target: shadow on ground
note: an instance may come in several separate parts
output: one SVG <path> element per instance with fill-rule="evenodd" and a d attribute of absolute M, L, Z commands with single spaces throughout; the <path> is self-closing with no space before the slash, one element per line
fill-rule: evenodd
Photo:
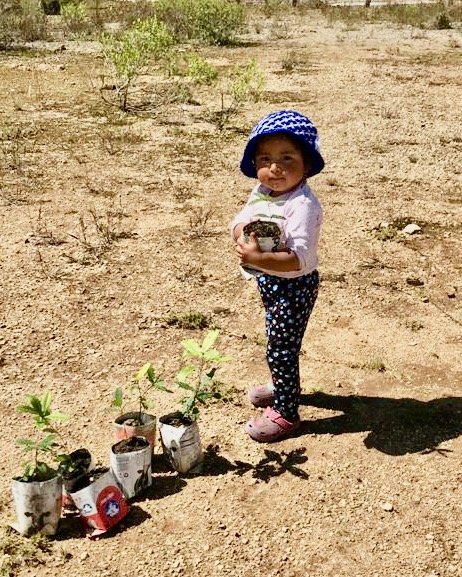
<path fill-rule="evenodd" d="M 301 404 L 336 411 L 341 411 L 342 415 L 311 421 L 303 421 L 296 435 L 315 434 L 327 434 L 338 435 L 346 433 L 369 432 L 364 442 L 367 448 L 374 448 L 384 453 L 397 456 L 409 453 L 438 451 L 442 455 L 448 450 L 438 449 L 438 445 L 444 441 L 458 437 L 462 432 L 462 398 L 452 397 L 431 400 L 426 402 L 408 398 L 395 399 L 379 397 L 329 395 L 324 392 L 301 396 Z"/>
<path fill-rule="evenodd" d="M 306 448 L 300 448 L 286 453 L 282 450 L 281 454 L 274 450 L 264 449 L 265 457 L 260 460 L 256 465 L 238 460 L 233 463 L 219 454 L 219 449 L 218 445 L 209 445 L 205 451 L 204 458 L 204 464 L 201 476 L 214 476 L 224 474 L 231 472 L 241 477 L 250 470 L 252 475 L 255 479 L 267 482 L 273 477 L 279 476 L 285 473 L 304 479 L 308 479 L 309 475 L 297 465 L 307 462 L 308 458 L 305 454 Z"/>

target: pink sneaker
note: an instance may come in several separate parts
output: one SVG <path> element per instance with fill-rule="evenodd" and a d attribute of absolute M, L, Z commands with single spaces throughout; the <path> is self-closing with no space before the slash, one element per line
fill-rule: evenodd
<path fill-rule="evenodd" d="M 258 386 L 253 387 L 248 393 L 247 397 L 251 404 L 256 407 L 267 407 L 272 405 L 275 397 L 274 393 L 274 389 L 272 383 Z"/>
<path fill-rule="evenodd" d="M 247 423 L 244 428 L 245 432 L 254 440 L 260 442 L 275 442 L 288 436 L 299 427 L 300 423 L 299 419 L 293 422 L 287 421 L 281 414 L 270 407 L 267 407 L 262 416 L 254 418 Z"/>

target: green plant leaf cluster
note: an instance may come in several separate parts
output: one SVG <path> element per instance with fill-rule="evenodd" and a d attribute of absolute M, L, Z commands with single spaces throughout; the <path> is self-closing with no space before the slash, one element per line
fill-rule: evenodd
<path fill-rule="evenodd" d="M 21 447 L 24 453 L 28 455 L 32 453 L 32 458 L 24 463 L 23 475 L 18 479 L 26 482 L 33 481 L 42 481 L 47 480 L 56 475 L 56 471 L 40 458 L 50 456 L 56 459 L 56 449 L 58 445 L 56 438 L 58 432 L 54 424 L 68 420 L 68 416 L 59 412 L 53 412 L 52 407 L 52 395 L 50 391 L 46 391 L 41 399 L 35 395 L 28 394 L 26 397 L 27 404 L 18 405 L 17 410 L 22 413 L 28 414 L 32 417 L 35 427 L 39 433 L 48 433 L 45 437 L 36 439 L 17 439 L 17 445 Z"/>
<path fill-rule="evenodd" d="M 130 28 L 119 35 L 104 33 L 101 37 L 101 41 L 104 57 L 111 64 L 115 74 L 116 86 L 119 98 L 119 103 L 122 110 L 127 110 L 129 90 L 134 80 L 142 71 L 151 58 L 158 63 L 170 59 L 170 49 L 174 41 L 165 24 L 155 17 L 142 20 L 137 20 Z"/>
<path fill-rule="evenodd" d="M 192 359 L 193 362 L 182 367 L 176 375 L 176 384 L 188 393 L 181 400 L 182 409 L 181 410 L 184 417 L 192 421 L 197 419 L 200 412 L 199 405 L 204 405 L 212 398 L 219 398 L 219 394 L 213 387 L 217 365 L 229 360 L 229 357 L 222 355 L 214 346 L 219 334 L 219 330 L 209 330 L 201 343 L 194 339 L 187 339 L 182 342 L 183 352 L 183 358 Z"/>
<path fill-rule="evenodd" d="M 153 390 L 157 390 L 165 392 L 173 392 L 166 387 L 162 378 L 151 363 L 145 363 L 134 376 L 132 384 L 128 389 L 128 400 L 137 406 L 138 420 L 141 425 L 142 422 L 142 413 L 152 407 L 148 397 Z M 120 387 L 116 387 L 113 398 L 111 402 L 111 407 L 117 409 L 121 414 L 124 410 L 124 390 Z"/>
<path fill-rule="evenodd" d="M 264 86 L 264 76 L 255 59 L 252 59 L 247 65 L 241 66 L 236 66 L 233 71 L 231 77 L 231 94 L 236 105 L 238 105 L 244 102 L 258 102 L 261 97 L 261 93 Z"/>
<path fill-rule="evenodd" d="M 244 27 L 245 15 L 244 7 L 237 2 L 226 0 L 156 0 L 154 7 L 156 15 L 165 23 L 172 34 L 179 41 L 191 39 L 197 39 L 207 44 L 216 45 L 228 45 L 235 42 L 237 34 Z"/>

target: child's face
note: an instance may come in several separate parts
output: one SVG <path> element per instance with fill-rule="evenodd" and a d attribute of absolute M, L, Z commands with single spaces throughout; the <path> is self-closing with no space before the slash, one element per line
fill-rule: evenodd
<path fill-rule="evenodd" d="M 289 138 L 281 134 L 264 136 L 257 144 L 255 159 L 255 164 L 257 173 L 257 177 L 261 183 L 272 190 L 277 195 L 283 194 L 298 185 L 303 179 L 308 168 L 305 163 L 301 149 Z"/>

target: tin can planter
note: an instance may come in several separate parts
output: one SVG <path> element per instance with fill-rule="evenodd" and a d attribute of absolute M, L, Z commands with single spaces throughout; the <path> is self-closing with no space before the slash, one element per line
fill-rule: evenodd
<path fill-rule="evenodd" d="M 149 442 L 143 437 L 136 436 L 128 439 L 123 439 L 112 446 L 110 454 L 110 459 L 111 469 L 118 484 L 127 499 L 133 498 L 147 488 L 152 485 L 152 476 L 151 467 L 152 451 Z"/>
<path fill-rule="evenodd" d="M 156 416 L 146 413 L 130 412 L 121 415 L 115 419 L 114 425 L 115 427 L 115 440 L 118 441 L 136 436 L 145 437 L 151 446 L 151 452 L 153 451 L 156 437 Z"/>
<path fill-rule="evenodd" d="M 62 498 L 62 480 L 61 476 L 57 475 L 49 480 L 41 481 L 22 481 L 15 479 L 12 480 L 12 492 L 16 511 L 17 521 L 11 526 L 22 535 L 27 536 L 40 532 L 42 534 L 51 536 L 56 534 L 61 516 Z"/>
<path fill-rule="evenodd" d="M 200 436 L 197 421 L 193 421 L 184 418 L 183 414 L 178 411 L 159 418 L 159 429 L 163 451 L 173 468 L 180 473 L 195 473 L 201 470 L 203 459 L 203 454 Z"/>
<path fill-rule="evenodd" d="M 58 467 L 58 469 L 63 479 L 63 491 L 62 506 L 65 513 L 72 513 L 78 511 L 70 495 L 75 489 L 85 474 L 94 467 L 94 462 L 91 454 L 86 448 L 82 448 L 76 450 L 69 454 L 68 464 Z"/>
<path fill-rule="evenodd" d="M 112 472 L 109 468 L 105 467 L 104 468 L 94 469 L 86 473 L 79 481 L 74 491 L 70 495 L 81 516 L 82 522 L 87 533 L 91 537 L 96 537 L 105 533 L 120 522 L 127 514 L 129 509 L 122 492 L 118 486 Z"/>

